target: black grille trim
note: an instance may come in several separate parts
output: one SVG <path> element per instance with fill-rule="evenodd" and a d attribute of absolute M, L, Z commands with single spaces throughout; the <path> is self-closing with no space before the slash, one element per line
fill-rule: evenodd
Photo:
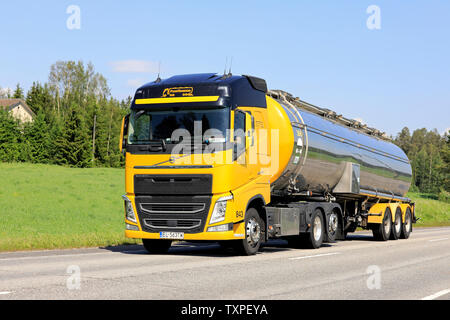
<path fill-rule="evenodd" d="M 141 210 L 147 213 L 156 213 L 154 214 L 163 213 L 190 213 L 194 214 L 202 211 L 206 208 L 204 203 L 140 203 Z"/>
<path fill-rule="evenodd" d="M 144 232 L 157 233 L 164 231 L 173 231 L 184 232 L 190 234 L 203 232 L 206 224 L 212 197 L 211 195 L 198 195 L 192 196 L 184 195 L 180 196 L 170 195 L 167 196 L 155 195 L 150 196 L 138 195 L 135 198 L 138 217 Z M 144 209 L 149 205 L 161 205 L 165 208 L 174 207 L 181 208 L 188 205 L 195 206 L 200 205 L 204 208 L 201 211 L 189 213 L 181 213 L 176 211 L 168 212 L 150 212 Z"/>
<path fill-rule="evenodd" d="M 154 174 L 156 175 L 134 175 L 134 193 L 138 195 L 167 195 L 184 194 L 189 195 L 193 194 L 197 195 L 202 194 L 212 194 L 212 175 L 207 174 L 191 175 L 166 175 L 162 174 L 160 175 Z"/>

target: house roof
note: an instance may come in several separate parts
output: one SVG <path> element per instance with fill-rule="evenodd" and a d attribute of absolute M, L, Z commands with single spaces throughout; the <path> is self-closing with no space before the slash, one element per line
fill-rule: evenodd
<path fill-rule="evenodd" d="M 25 102 L 24 100 L 20 99 L 0 99 L 0 109 L 8 109 L 8 111 L 10 111 L 19 105 L 23 105 L 21 106 L 28 111 L 34 118 L 35 114 L 31 109 Z"/>

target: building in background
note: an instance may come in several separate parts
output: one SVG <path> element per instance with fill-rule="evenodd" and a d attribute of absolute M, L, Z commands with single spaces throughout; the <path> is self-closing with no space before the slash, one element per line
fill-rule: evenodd
<path fill-rule="evenodd" d="M 30 122 L 32 122 L 35 116 L 35 114 L 27 104 L 23 100 L 19 99 L 0 99 L 0 110 L 5 110 L 5 109 L 16 119 L 17 119 L 23 123 Z"/>

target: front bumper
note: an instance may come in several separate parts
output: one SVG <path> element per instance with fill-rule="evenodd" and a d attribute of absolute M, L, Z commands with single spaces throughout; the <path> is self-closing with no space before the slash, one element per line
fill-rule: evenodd
<path fill-rule="evenodd" d="M 245 239 L 244 235 L 241 230 L 243 227 L 243 223 L 233 225 L 233 231 L 221 232 L 204 232 L 193 234 L 184 234 L 184 240 L 204 240 L 211 241 L 228 240 L 232 240 Z M 126 230 L 124 235 L 128 238 L 143 239 L 160 239 L 160 233 L 151 233 L 140 231 L 134 231 Z"/>
<path fill-rule="evenodd" d="M 208 196 L 138 196 L 128 194 L 127 197 L 132 203 L 137 219 L 136 223 L 126 220 L 125 221 L 128 225 L 135 226 L 138 230 L 125 230 L 125 236 L 128 238 L 143 239 L 160 239 L 160 232 L 184 232 L 184 240 L 209 240 L 213 241 L 222 240 L 236 240 L 245 238 L 244 222 L 242 218 L 237 219 L 233 214 L 236 210 L 234 200 L 229 200 L 226 213 L 225 220 L 214 224 L 209 224 L 210 218 L 215 204 L 217 200 L 230 194 L 221 194 Z M 161 212 L 161 205 L 175 205 L 183 204 L 183 212 Z M 207 231 L 208 227 L 222 225 L 225 224 L 232 224 L 233 228 L 229 231 Z M 186 212 L 187 208 L 186 204 L 202 204 L 202 210 L 195 210 L 198 212 Z M 198 225 L 194 227 L 185 225 L 186 220 L 198 221 Z M 160 212 L 154 212 L 153 208 L 147 204 L 157 205 Z M 176 209 L 180 210 L 180 205 Z"/>

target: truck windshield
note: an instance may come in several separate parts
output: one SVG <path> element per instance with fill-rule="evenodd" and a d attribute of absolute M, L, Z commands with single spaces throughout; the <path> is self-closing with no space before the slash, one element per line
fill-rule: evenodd
<path fill-rule="evenodd" d="M 198 109 L 194 110 L 190 109 L 171 109 L 158 111 L 148 110 L 132 110 L 130 116 L 130 125 L 128 133 L 128 144 L 146 144 L 150 142 L 164 140 L 165 143 L 177 143 L 184 141 L 188 138 L 192 141 L 197 138 L 203 142 L 227 142 L 227 129 L 229 129 L 230 108 L 221 108 L 219 109 Z"/>

